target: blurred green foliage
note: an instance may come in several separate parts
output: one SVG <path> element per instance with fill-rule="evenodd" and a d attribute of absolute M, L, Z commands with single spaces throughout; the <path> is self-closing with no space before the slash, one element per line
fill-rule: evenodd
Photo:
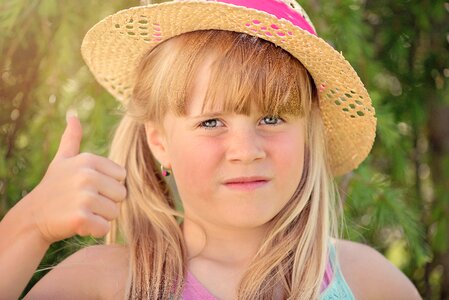
<path fill-rule="evenodd" d="M 357 70 L 372 97 L 378 119 L 377 138 L 371 155 L 357 170 L 338 179 L 345 208 L 346 238 L 369 244 L 383 253 L 413 281 L 425 299 L 449 299 L 449 119 L 449 3 L 442 0 L 425 1 L 393 0 L 305 0 L 300 2 L 308 12 L 320 35 L 342 53 Z M 139 1 L 101 1 L 9 0 L 0 3 L 0 105 L 0 217 L 39 183 L 55 153 L 65 126 L 65 112 L 72 107 L 77 109 L 83 128 L 81 151 L 106 156 L 114 127 L 118 119 L 118 103 L 97 84 L 82 61 L 79 50 L 83 36 L 92 25 L 109 14 L 130 6 L 139 5 Z M 76 237 L 56 243 L 49 250 L 40 267 L 43 271 L 36 273 L 27 290 L 52 266 L 84 245 L 100 242 L 89 238 Z"/>

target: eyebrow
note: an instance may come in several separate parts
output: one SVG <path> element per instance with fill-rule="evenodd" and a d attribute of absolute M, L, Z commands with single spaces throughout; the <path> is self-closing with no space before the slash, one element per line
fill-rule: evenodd
<path fill-rule="evenodd" d="M 201 119 L 211 118 L 215 118 L 219 116 L 228 115 L 233 113 L 219 112 L 208 112 L 210 113 L 206 113 L 194 116 L 188 116 L 187 118 L 194 121 Z M 292 115 L 286 112 L 284 113 L 278 112 L 280 113 L 274 114 L 277 115 L 282 115 L 286 116 L 287 115 Z M 263 114 L 262 112 L 261 114 Z"/>
<path fill-rule="evenodd" d="M 210 112 L 212 113 L 207 113 L 194 116 L 188 117 L 193 120 L 205 118 L 213 118 L 224 114 L 221 112 Z"/>

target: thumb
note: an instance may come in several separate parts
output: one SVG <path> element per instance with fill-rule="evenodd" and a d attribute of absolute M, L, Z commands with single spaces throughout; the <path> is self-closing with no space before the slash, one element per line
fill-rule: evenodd
<path fill-rule="evenodd" d="M 81 124 L 76 114 L 76 111 L 72 111 L 68 110 L 66 116 L 67 125 L 63 134 L 61 138 L 58 150 L 54 158 L 65 158 L 72 157 L 79 154 L 82 137 L 82 129 Z"/>

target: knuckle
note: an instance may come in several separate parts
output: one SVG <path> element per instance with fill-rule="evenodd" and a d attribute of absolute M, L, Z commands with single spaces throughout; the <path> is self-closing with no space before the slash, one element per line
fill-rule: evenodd
<path fill-rule="evenodd" d="M 81 186 L 87 186 L 91 184 L 95 181 L 97 176 L 96 173 L 93 169 L 89 168 L 81 168 L 78 174 L 78 184 Z"/>
<path fill-rule="evenodd" d="M 105 209 L 103 216 L 107 221 L 111 221 L 115 219 L 119 216 L 120 211 L 116 204 L 111 204 L 113 205 L 108 206 L 107 211 Z"/>
<path fill-rule="evenodd" d="M 79 158 L 82 163 L 87 166 L 93 166 L 94 163 L 96 159 L 94 154 L 87 152 L 83 152 L 79 154 Z"/>
<path fill-rule="evenodd" d="M 99 238 L 104 236 L 109 232 L 110 228 L 110 223 L 105 221 L 105 222 L 100 223 L 96 229 L 92 234 L 94 237 Z"/>
<path fill-rule="evenodd" d="M 122 186 L 121 187 L 119 192 L 120 194 L 120 195 L 121 198 L 119 199 L 123 200 L 127 198 L 127 191 L 126 187 Z"/>
<path fill-rule="evenodd" d="M 97 196 L 94 192 L 90 191 L 84 191 L 81 197 L 80 198 L 80 204 L 82 208 L 87 209 L 96 201 L 97 197 Z"/>
<path fill-rule="evenodd" d="M 123 180 L 126 179 L 127 173 L 126 168 L 121 167 L 122 172 L 122 176 Z"/>
<path fill-rule="evenodd" d="M 87 235 L 88 234 L 87 225 L 89 218 L 88 214 L 87 212 L 83 210 L 79 210 L 76 214 L 73 220 L 73 224 L 75 228 L 75 232 L 80 235 L 83 236 Z"/>
<path fill-rule="evenodd" d="M 80 228 L 77 233 L 77 234 L 81 236 L 88 236 L 89 234 L 88 230 L 84 227 L 82 228 Z"/>

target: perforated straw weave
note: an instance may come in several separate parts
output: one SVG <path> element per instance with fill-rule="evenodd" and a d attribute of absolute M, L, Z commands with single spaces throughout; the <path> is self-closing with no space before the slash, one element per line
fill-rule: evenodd
<path fill-rule="evenodd" d="M 107 17 L 92 27 L 86 35 L 81 46 L 82 55 L 97 81 L 109 91 L 115 98 L 125 103 L 130 99 L 134 82 L 134 70 L 144 53 L 163 41 L 180 34 L 191 31 L 213 29 L 241 32 L 268 40 L 292 54 L 308 69 L 318 89 L 319 103 L 324 124 L 331 168 L 334 176 L 341 175 L 354 169 L 365 159 L 371 149 L 375 136 L 376 120 L 370 97 L 356 72 L 341 54 L 316 35 L 295 25 L 290 21 L 262 11 L 217 1 L 197 0 L 180 0 L 164 3 L 135 7 L 120 11 Z M 304 11 L 295 1 L 282 0 L 306 20 L 314 30 L 313 26 Z M 281 0 L 264 0 L 272 2 Z"/>

